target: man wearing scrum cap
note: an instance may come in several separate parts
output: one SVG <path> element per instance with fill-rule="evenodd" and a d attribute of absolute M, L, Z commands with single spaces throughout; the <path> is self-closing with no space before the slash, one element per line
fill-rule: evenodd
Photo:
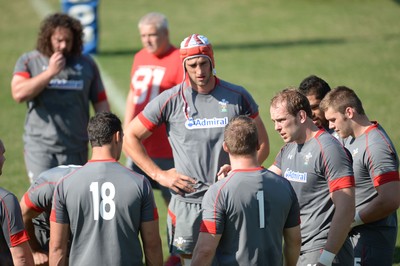
<path fill-rule="evenodd" d="M 260 164 L 266 159 L 269 153 L 269 144 L 267 132 L 258 112 L 258 106 L 248 91 L 240 86 L 229 83 L 216 77 L 214 56 L 212 47 L 205 35 L 193 34 L 183 40 L 180 47 L 180 53 L 184 70 L 183 81 L 169 90 L 165 91 L 151 101 L 139 115 L 133 119 L 126 129 L 124 149 L 133 160 L 146 174 L 159 183 L 170 188 L 173 193 L 168 212 L 168 229 L 170 237 L 170 249 L 180 254 L 184 265 L 190 265 L 192 253 L 198 237 L 201 219 L 201 201 L 209 186 L 215 182 L 218 169 L 223 165 L 229 163 L 229 157 L 222 147 L 224 128 L 232 117 L 240 115 L 246 115 L 253 118 L 258 130 L 260 147 L 257 153 L 257 157 Z M 149 157 L 140 142 L 150 136 L 153 130 L 165 123 L 173 152 L 175 168 L 165 171 L 160 169 Z"/>

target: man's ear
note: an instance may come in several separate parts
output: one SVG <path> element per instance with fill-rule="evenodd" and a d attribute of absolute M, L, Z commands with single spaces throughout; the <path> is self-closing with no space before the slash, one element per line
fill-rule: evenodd
<path fill-rule="evenodd" d="M 347 107 L 345 110 L 344 115 L 345 113 L 345 116 L 351 119 L 354 117 L 354 113 L 355 113 L 354 109 L 351 107 Z"/>
<path fill-rule="evenodd" d="M 299 118 L 301 123 L 304 123 L 307 119 L 307 114 L 304 110 L 300 110 L 297 115 Z"/>
<path fill-rule="evenodd" d="M 229 150 L 224 140 L 223 145 L 223 150 L 228 153 L 229 153 Z"/>
<path fill-rule="evenodd" d="M 114 135 L 113 138 L 114 138 L 116 142 L 122 142 L 123 138 L 123 133 L 121 131 L 117 131 Z"/>

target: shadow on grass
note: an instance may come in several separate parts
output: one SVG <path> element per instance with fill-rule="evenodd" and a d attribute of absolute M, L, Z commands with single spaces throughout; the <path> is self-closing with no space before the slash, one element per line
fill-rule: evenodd
<path fill-rule="evenodd" d="M 293 40 L 271 41 L 264 41 L 240 43 L 225 43 L 217 44 L 213 45 L 215 50 L 231 50 L 235 49 L 246 50 L 262 49 L 275 48 L 280 48 L 300 46 L 310 46 L 333 45 L 338 45 L 347 43 L 352 42 L 363 42 L 373 40 L 376 38 L 348 37 L 343 38 L 323 38 L 307 39 Z M 120 56 L 133 55 L 139 51 L 136 49 L 129 49 L 125 48 L 123 49 L 101 49 L 98 54 L 99 56 L 110 57 L 116 57 Z M 396 33 L 397 34 L 387 34 L 379 37 L 385 40 L 399 39 L 400 35 Z M 396 0 L 399 4 L 400 4 L 400 0 Z"/>
<path fill-rule="evenodd" d="M 312 45 L 322 45 L 341 44 L 346 42 L 346 39 L 334 38 L 330 39 L 316 39 L 304 40 L 282 41 L 260 42 L 234 43 L 230 43 L 218 44 L 212 46 L 216 50 L 226 50 L 237 49 L 248 50 L 269 48 L 286 47 Z M 139 50 L 131 49 L 121 49 L 115 50 L 105 49 L 101 49 L 98 54 L 100 56 L 106 56 L 104 57 L 113 56 L 117 56 L 134 55 Z"/>
<path fill-rule="evenodd" d="M 346 40 L 341 38 L 332 38 L 328 39 L 319 39 L 297 40 L 282 41 L 260 42 L 234 43 L 217 44 L 212 46 L 217 50 L 221 50 L 240 49 L 246 50 L 247 49 L 251 50 L 255 49 L 274 48 L 280 48 L 298 46 L 311 46 L 315 45 L 317 46 L 322 45 L 341 44 L 346 42 Z"/>
<path fill-rule="evenodd" d="M 123 49 L 114 50 L 108 49 L 100 49 L 97 55 L 107 57 L 117 57 L 129 55 L 133 56 L 135 54 L 140 50 L 134 49 L 125 49 L 125 48 Z"/>
<path fill-rule="evenodd" d="M 394 0 L 395 3 L 400 4 L 400 0 Z"/>

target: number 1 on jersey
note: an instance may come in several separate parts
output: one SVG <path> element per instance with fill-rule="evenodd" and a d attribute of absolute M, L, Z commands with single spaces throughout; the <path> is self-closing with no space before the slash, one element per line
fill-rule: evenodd
<path fill-rule="evenodd" d="M 264 228 L 265 226 L 265 222 L 264 199 L 264 191 L 261 190 L 257 192 L 257 197 L 259 208 L 259 222 L 260 228 Z"/>

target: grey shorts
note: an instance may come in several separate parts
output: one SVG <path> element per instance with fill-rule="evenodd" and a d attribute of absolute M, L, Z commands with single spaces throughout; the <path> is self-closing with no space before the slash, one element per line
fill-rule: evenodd
<path fill-rule="evenodd" d="M 391 266 L 394 254 L 396 242 L 397 232 L 397 227 L 371 227 L 367 226 L 359 226 L 355 228 L 351 231 L 350 237 L 352 244 L 354 248 L 354 265 L 368 265 Z"/>
<path fill-rule="evenodd" d="M 167 221 L 169 240 L 170 252 L 177 254 L 192 254 L 199 235 L 200 225 L 202 220 L 201 209 L 201 203 L 190 203 L 182 201 L 178 198 L 176 196 L 172 196 L 169 206 L 168 211 Z"/>
<path fill-rule="evenodd" d="M 25 149 L 24 154 L 25 163 L 28 176 L 31 183 L 37 178 L 39 174 L 54 167 L 61 165 L 67 165 L 71 164 L 78 165 L 84 165 L 88 160 L 88 150 L 83 151 L 79 153 L 53 153 L 35 152 L 31 152 Z"/>
<path fill-rule="evenodd" d="M 351 243 L 349 239 L 346 239 L 346 240 L 342 247 L 337 254 L 334 259 L 332 265 L 341 266 L 354 266 L 354 256 L 353 249 Z M 318 250 L 312 251 L 309 252 L 301 253 L 299 259 L 297 263 L 297 266 L 311 265 L 315 265 L 317 264 L 321 254 L 322 250 L 322 249 Z"/>

